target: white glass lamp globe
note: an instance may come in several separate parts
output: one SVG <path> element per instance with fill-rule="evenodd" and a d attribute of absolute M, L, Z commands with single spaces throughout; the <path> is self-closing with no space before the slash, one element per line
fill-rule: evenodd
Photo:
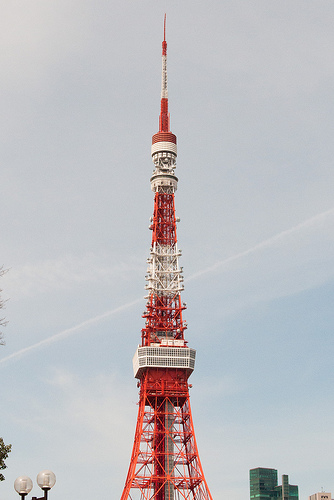
<path fill-rule="evenodd" d="M 37 476 L 37 482 L 41 489 L 44 490 L 48 490 L 52 488 L 55 485 L 56 481 L 56 477 L 54 473 L 49 470 L 45 470 L 40 472 Z"/>
<path fill-rule="evenodd" d="M 27 476 L 20 476 L 15 480 L 14 484 L 14 488 L 16 492 L 22 496 L 24 496 L 28 494 L 32 489 L 33 485 L 32 480 Z"/>

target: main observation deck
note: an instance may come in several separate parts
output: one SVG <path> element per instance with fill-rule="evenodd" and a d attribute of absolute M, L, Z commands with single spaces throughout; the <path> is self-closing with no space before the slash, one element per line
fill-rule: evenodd
<path fill-rule="evenodd" d="M 133 363 L 134 377 L 140 379 L 142 373 L 145 369 L 154 367 L 159 368 L 176 368 L 185 369 L 189 375 L 192 373 L 195 367 L 195 362 L 196 350 L 184 346 L 184 341 L 172 340 L 167 340 L 146 347 L 138 347 L 133 359 Z"/>

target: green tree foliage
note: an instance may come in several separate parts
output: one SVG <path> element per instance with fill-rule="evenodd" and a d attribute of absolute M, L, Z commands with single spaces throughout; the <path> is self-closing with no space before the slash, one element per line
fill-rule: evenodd
<path fill-rule="evenodd" d="M 0 438 L 0 470 L 4 470 L 7 466 L 6 467 L 5 461 L 8 457 L 9 452 L 10 453 L 12 445 L 5 445 L 5 444 L 2 438 Z M 0 481 L 6 480 L 5 479 L 4 474 L 0 473 Z"/>

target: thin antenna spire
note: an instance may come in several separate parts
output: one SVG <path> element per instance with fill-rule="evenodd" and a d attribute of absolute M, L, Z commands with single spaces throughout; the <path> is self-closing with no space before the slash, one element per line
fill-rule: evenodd
<path fill-rule="evenodd" d="M 168 132 L 170 131 L 169 127 L 170 127 L 169 119 L 168 106 L 168 90 L 167 67 L 167 52 L 166 29 L 166 12 L 164 18 L 164 38 L 162 44 L 162 73 L 161 96 L 161 110 L 159 124 L 159 131 Z"/>
<path fill-rule="evenodd" d="M 165 12 L 164 19 L 164 41 L 166 41 L 166 14 Z"/>

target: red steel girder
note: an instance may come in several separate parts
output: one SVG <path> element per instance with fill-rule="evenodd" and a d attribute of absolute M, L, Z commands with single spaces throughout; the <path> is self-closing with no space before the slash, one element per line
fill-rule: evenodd
<path fill-rule="evenodd" d="M 149 369 L 144 374 L 140 384 L 140 397 L 137 424 L 133 449 L 126 483 L 121 500 L 212 500 L 204 475 L 199 457 L 194 431 L 190 406 L 186 371 L 181 375 L 182 370 L 174 370 L 167 376 L 168 370 Z M 169 395 L 165 394 L 162 385 L 167 388 Z M 157 383 L 165 379 L 165 384 Z M 170 390 L 174 384 L 174 391 Z M 174 377 L 179 379 L 173 382 Z M 179 383 L 182 378 L 183 384 Z"/>
<path fill-rule="evenodd" d="M 184 339 L 184 330 L 186 329 L 182 317 L 182 312 L 186 307 L 182 305 L 180 293 L 177 293 L 174 297 L 163 296 L 159 296 L 152 294 L 149 298 L 146 308 L 147 309 L 143 316 L 146 320 L 146 324 L 142 331 L 142 345 L 148 345 L 152 342 L 156 342 L 160 338 L 164 336 L 172 336 L 176 339 Z"/>
<path fill-rule="evenodd" d="M 152 247 L 155 241 L 161 245 L 173 246 L 177 243 L 176 230 L 175 203 L 174 194 L 170 194 L 161 192 L 156 192 L 154 202 L 154 209 L 152 226 L 151 227 L 153 231 L 152 238 Z"/>

